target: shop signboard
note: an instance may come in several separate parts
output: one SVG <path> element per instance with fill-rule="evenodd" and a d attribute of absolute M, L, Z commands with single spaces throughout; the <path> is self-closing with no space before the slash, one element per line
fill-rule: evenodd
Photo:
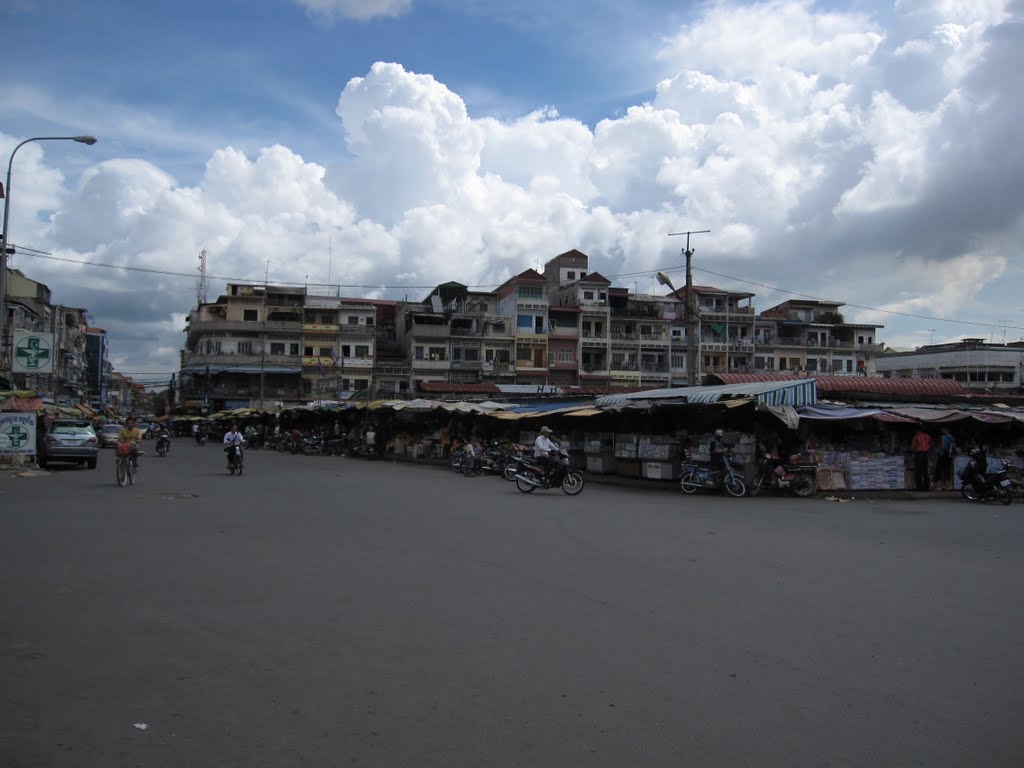
<path fill-rule="evenodd" d="M 48 333 L 25 331 L 14 331 L 13 336 L 14 354 L 12 360 L 12 371 L 17 373 L 38 374 L 49 374 L 53 372 L 53 333 Z"/>
<path fill-rule="evenodd" d="M 36 453 L 36 413 L 0 413 L 0 455 L 31 455 Z"/>

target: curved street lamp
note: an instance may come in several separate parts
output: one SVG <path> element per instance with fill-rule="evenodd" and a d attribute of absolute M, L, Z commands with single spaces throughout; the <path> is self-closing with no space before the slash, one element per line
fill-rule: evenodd
<path fill-rule="evenodd" d="M 77 136 L 49 136 L 28 138 L 16 145 L 10 156 L 6 178 L 6 186 L 0 190 L 0 196 L 4 196 L 4 209 L 2 231 L 0 238 L 0 365 L 2 365 L 7 337 L 7 308 L 6 301 L 7 279 L 7 259 L 9 251 L 8 239 L 9 225 L 11 177 L 14 157 L 18 150 L 27 143 L 39 141 L 72 141 L 88 145 L 93 145 L 98 141 L 95 137 L 87 135 Z"/>

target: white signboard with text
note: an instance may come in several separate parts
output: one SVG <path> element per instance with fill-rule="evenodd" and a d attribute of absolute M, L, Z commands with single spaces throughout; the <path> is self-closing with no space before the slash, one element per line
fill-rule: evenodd
<path fill-rule="evenodd" d="M 12 371 L 17 373 L 38 374 L 49 374 L 53 372 L 53 365 L 55 354 L 53 347 L 53 334 L 27 331 L 14 331 L 13 339 Z"/>
<path fill-rule="evenodd" d="M 30 455 L 36 453 L 36 413 L 0 413 L 0 455 L 12 455 L 17 454 Z"/>

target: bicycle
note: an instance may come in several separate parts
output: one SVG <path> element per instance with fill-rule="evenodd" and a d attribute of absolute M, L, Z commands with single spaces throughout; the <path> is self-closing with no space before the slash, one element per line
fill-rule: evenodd
<path fill-rule="evenodd" d="M 115 468 L 117 482 L 120 487 L 124 487 L 126 484 L 133 485 L 137 469 L 137 465 L 133 455 L 133 451 L 136 447 L 135 443 L 116 443 L 115 448 L 116 459 Z"/>

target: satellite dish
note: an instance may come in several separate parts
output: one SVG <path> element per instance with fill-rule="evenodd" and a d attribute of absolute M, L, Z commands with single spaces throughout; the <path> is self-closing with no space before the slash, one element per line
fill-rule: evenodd
<path fill-rule="evenodd" d="M 663 272 L 658 272 L 656 276 L 659 283 L 663 285 L 667 286 L 674 291 L 675 287 L 672 282 L 670 278 Z"/>

